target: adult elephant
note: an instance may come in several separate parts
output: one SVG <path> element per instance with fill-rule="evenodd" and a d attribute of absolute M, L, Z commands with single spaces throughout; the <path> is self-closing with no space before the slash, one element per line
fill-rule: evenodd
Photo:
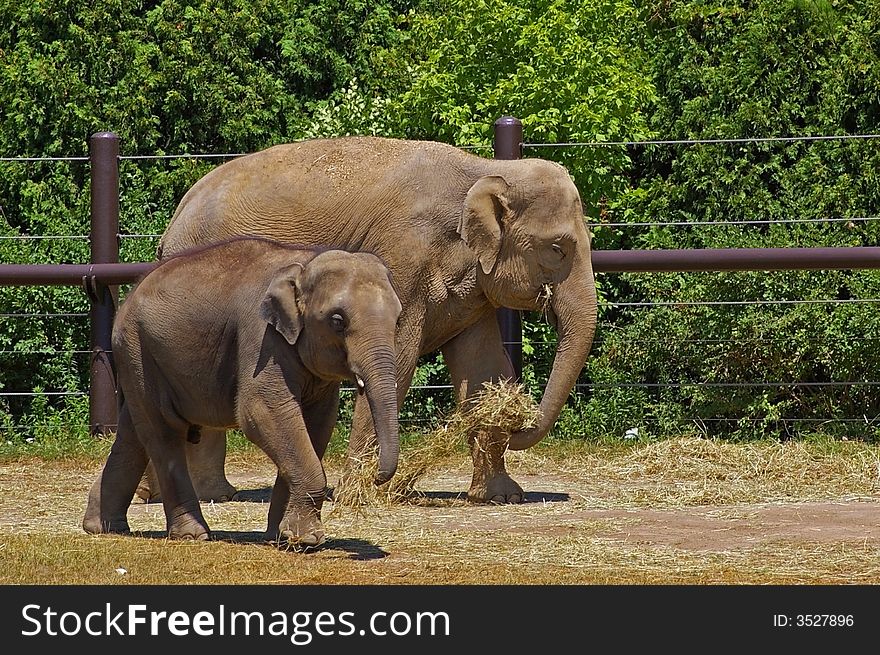
<path fill-rule="evenodd" d="M 463 403 L 480 391 L 484 382 L 513 377 L 513 367 L 504 348 L 495 309 L 545 310 L 559 335 L 553 366 L 540 405 L 540 420 L 535 428 L 510 435 L 508 448 L 520 451 L 536 444 L 550 431 L 589 354 L 596 325 L 596 300 L 589 241 L 579 193 L 565 167 L 543 159 L 491 160 L 442 143 L 369 137 L 341 137 L 279 145 L 223 163 L 199 180 L 183 197 L 159 244 L 160 259 L 192 246 L 237 235 L 257 235 L 290 242 L 370 251 L 380 256 L 391 271 L 403 308 L 397 329 L 398 402 L 402 403 L 421 355 L 441 350 L 458 400 Z M 224 474 L 225 436 L 205 433 L 200 444 L 189 446 L 188 459 L 196 488 L 202 498 L 230 497 L 234 491 Z M 474 473 L 468 496 L 474 501 L 521 502 L 524 490 L 506 471 L 504 457 L 481 458 L 473 447 Z M 356 401 L 349 451 L 353 456 L 368 447 L 374 438 L 368 404 Z"/>

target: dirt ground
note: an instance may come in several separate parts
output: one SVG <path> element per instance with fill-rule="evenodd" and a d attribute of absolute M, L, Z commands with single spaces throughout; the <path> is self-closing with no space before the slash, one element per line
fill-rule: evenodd
<path fill-rule="evenodd" d="M 451 462 L 420 481 L 421 499 L 402 506 L 369 508 L 365 513 L 325 504 L 324 519 L 329 538 L 325 552 L 311 556 L 329 567 L 338 554 L 363 561 L 386 560 L 380 565 L 345 571 L 344 576 L 357 575 L 357 583 L 384 582 L 396 576 L 410 576 L 399 582 L 439 582 L 436 571 L 448 572 L 453 584 L 476 574 L 475 582 L 525 583 L 634 581 L 649 583 L 712 582 L 827 583 L 880 583 L 880 489 L 858 489 L 851 493 L 819 492 L 786 499 L 785 494 L 769 493 L 760 501 L 736 502 L 736 493 L 718 493 L 718 502 L 682 502 L 680 493 L 671 502 L 663 500 L 664 477 L 634 476 L 609 485 L 600 471 L 593 475 L 579 467 L 553 466 L 537 457 L 510 457 L 509 469 L 527 492 L 521 505 L 481 505 L 468 502 L 465 493 L 470 481 L 470 465 L 465 459 Z M 32 461 L 0 464 L 0 560 L 14 556 L 11 550 L 23 548 L 21 539 L 57 539 L 66 534 L 85 540 L 80 524 L 88 489 L 98 470 L 99 463 Z M 274 471 L 260 455 L 238 457 L 227 466 L 230 479 L 242 492 L 235 502 L 202 505 L 216 540 L 252 545 L 261 539 Z M 137 534 L 161 538 L 165 526 L 161 505 L 134 503 L 129 512 L 130 525 Z M 711 479 L 681 481 L 703 495 L 713 483 Z M 335 482 L 337 472 L 330 468 L 327 479 Z M 732 483 L 720 479 L 719 490 Z M 31 579 L 6 580 L 29 584 Z"/>
<path fill-rule="evenodd" d="M 737 550 L 780 541 L 868 544 L 880 546 L 880 498 L 856 498 L 794 503 L 763 503 L 739 505 L 656 509 L 644 508 L 585 508 L 577 501 L 585 492 L 576 482 L 561 475 L 517 475 L 518 480 L 527 492 L 522 506 L 477 505 L 467 502 L 464 495 L 470 481 L 468 470 L 463 465 L 428 478 L 420 485 L 425 495 L 424 503 L 410 509 L 432 528 L 451 532 L 472 530 L 506 532 L 515 535 L 534 533 L 563 535 L 575 530 L 574 524 L 600 520 L 601 524 L 595 535 L 613 540 L 693 551 Z M 81 533 L 81 513 L 70 510 L 84 508 L 85 496 L 97 470 L 93 466 L 80 469 L 64 464 L 59 472 L 55 464 L 0 465 L 0 533 L 30 533 L 44 531 Z M 240 491 L 239 501 L 220 505 L 204 504 L 207 517 L 245 508 L 254 509 L 257 521 L 262 521 L 275 473 L 261 461 L 255 460 L 248 469 L 229 471 L 229 479 Z M 162 505 L 135 502 L 128 513 L 133 530 L 162 530 Z M 56 503 L 22 504 L 12 489 L 27 489 L 41 496 L 37 487 L 46 488 L 53 477 Z"/>

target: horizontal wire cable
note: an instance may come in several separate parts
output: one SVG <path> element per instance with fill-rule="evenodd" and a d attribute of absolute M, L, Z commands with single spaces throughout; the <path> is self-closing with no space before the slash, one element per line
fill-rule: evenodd
<path fill-rule="evenodd" d="M 614 388 L 676 388 L 699 387 L 726 388 L 787 387 L 822 388 L 830 387 L 880 386 L 880 381 L 849 381 L 827 382 L 810 382 L 786 381 L 776 382 L 772 381 L 754 382 L 708 382 L 686 381 L 684 382 L 669 382 L 647 383 L 634 382 L 630 383 L 577 383 L 574 387 L 578 389 L 593 388 L 603 389 Z"/>
<path fill-rule="evenodd" d="M 82 424 L 65 424 L 61 425 L 51 424 L 36 424 L 32 425 L 22 424 L 0 425 L 0 434 L 8 430 L 28 430 L 52 428 L 65 429 L 74 429 L 79 428 L 86 429 L 91 427 L 90 425 Z M 106 427 L 111 427 L 115 428 L 117 424 L 111 424 Z"/>
<path fill-rule="evenodd" d="M 60 355 L 73 354 L 77 355 L 86 354 L 91 354 L 92 350 L 63 350 L 59 351 L 57 350 L 49 351 L 27 350 L 7 350 L 0 350 L 0 355 L 20 354 L 31 355 Z"/>
<path fill-rule="evenodd" d="M 0 313 L 0 318 L 79 318 L 84 318 L 89 316 L 89 313 Z"/>
<path fill-rule="evenodd" d="M 660 301 L 626 302 L 600 301 L 599 305 L 622 307 L 647 307 L 656 306 L 660 307 L 683 306 L 740 306 L 763 305 L 769 304 L 774 305 L 834 304 L 863 304 L 880 303 L 880 299 L 813 299 L 787 300 L 783 299 L 769 300 L 716 301 Z"/>
<path fill-rule="evenodd" d="M 780 417 L 776 418 L 766 417 L 762 418 L 748 417 L 713 417 L 709 418 L 693 417 L 683 417 L 675 421 L 702 422 L 752 422 L 756 423 L 773 422 L 788 422 L 793 423 L 797 422 L 818 423 L 836 422 L 851 423 L 862 423 L 869 426 L 879 419 L 877 418 L 872 419 L 860 418 L 837 418 L 829 417 L 825 418 L 809 417 L 802 418 L 792 417 Z M 663 421 L 666 419 L 658 418 L 649 418 L 647 417 L 639 420 L 647 420 L 657 422 Z"/>
<path fill-rule="evenodd" d="M 692 227 L 752 225 L 808 224 L 831 223 L 843 223 L 866 222 L 880 220 L 880 216 L 873 216 L 869 217 L 835 218 L 801 219 L 779 219 L 716 221 L 622 222 L 587 223 L 588 227 L 594 228 L 599 227 Z M 7 235 L 0 236 L 0 240 L 25 241 L 50 240 L 90 240 L 90 235 Z M 144 238 L 160 238 L 163 234 L 117 234 L 120 239 Z"/>
<path fill-rule="evenodd" d="M 639 417 L 634 423 L 638 424 L 653 423 L 683 424 L 718 423 L 755 423 L 774 424 L 783 423 L 792 424 L 803 423 L 826 424 L 836 423 L 853 424 L 862 424 L 869 427 L 876 425 L 880 417 L 874 419 L 843 417 L 780 417 L 776 418 L 764 417 L 682 417 L 670 420 L 658 417 Z M 30 431 L 52 429 L 90 429 L 92 425 L 80 424 L 38 424 L 32 425 L 20 424 L 0 425 L 0 433 L 12 431 Z M 421 424 L 440 423 L 446 420 L 446 417 L 439 416 L 430 418 L 400 417 L 399 422 L 403 424 Z M 104 428 L 115 429 L 119 424 L 104 424 Z"/>
<path fill-rule="evenodd" d="M 53 162 L 88 162 L 90 158 L 87 156 L 58 156 L 54 157 L 47 156 L 43 157 L 0 157 L 0 162 L 15 163 Z"/>
<path fill-rule="evenodd" d="M 53 397 L 58 396 L 84 396 L 88 395 L 88 392 L 82 391 L 68 391 L 64 392 L 60 391 L 40 392 L 10 392 L 0 391 L 0 397 L 30 397 L 49 396 Z"/>
<path fill-rule="evenodd" d="M 15 241 L 61 240 L 88 240 L 92 237 L 88 235 L 16 235 L 12 236 L 0 236 L 0 240 Z M 161 234 L 118 234 L 117 236 L 122 239 L 131 238 L 158 238 L 162 236 Z"/>
<path fill-rule="evenodd" d="M 780 336 L 776 337 L 767 337 L 744 339 L 687 339 L 663 338 L 626 339 L 619 341 L 604 339 L 597 339 L 593 341 L 593 346 L 605 345 L 607 343 L 620 347 L 629 345 L 656 344 L 660 343 L 674 345 L 719 345 L 724 344 L 751 345 L 763 343 L 776 343 L 789 341 L 789 338 Z M 24 350 L 2 349 L 0 355 L 73 355 L 92 354 L 92 350 Z M 503 346 L 527 346 L 537 349 L 546 349 L 558 347 L 558 341 L 504 341 Z M 830 336 L 824 337 L 808 337 L 799 340 L 808 343 L 824 343 L 838 341 L 838 337 Z M 872 343 L 880 341 L 880 337 L 855 337 L 845 341 L 866 342 Z"/>
<path fill-rule="evenodd" d="M 574 388 L 579 389 L 639 388 L 679 388 L 703 386 L 717 388 L 788 387 L 804 387 L 808 388 L 827 387 L 880 386 L 880 381 L 848 381 L 826 382 L 772 381 L 764 382 L 675 382 L 653 383 L 577 383 Z M 87 395 L 88 392 L 8 392 L 0 391 L 0 397 L 9 396 L 48 396 L 71 395 Z M 443 385 L 414 385 L 410 387 L 409 391 L 440 390 L 452 390 L 453 386 L 449 384 Z M 355 391 L 355 387 L 342 386 L 340 391 L 348 393 Z M 547 384 L 540 384 L 536 386 L 543 388 Z"/>
<path fill-rule="evenodd" d="M 685 227 L 717 226 L 736 225 L 764 225 L 787 224 L 844 223 L 866 222 L 880 220 L 876 215 L 868 217 L 836 218 L 802 219 L 775 219 L 753 220 L 709 221 L 680 221 L 658 222 L 620 222 L 598 223 L 587 223 L 588 227 Z"/>
<path fill-rule="evenodd" d="M 50 423 L 48 424 L 36 424 L 32 425 L 22 424 L 0 425 L 0 434 L 12 431 L 30 431 L 54 429 L 59 430 L 82 429 L 84 430 L 89 429 L 93 426 L 84 424 L 70 424 L 64 423 L 60 425 Z M 439 422 L 445 420 L 441 417 L 435 418 L 400 418 L 399 423 L 409 424 L 418 423 L 418 424 Z M 102 427 L 114 431 L 118 426 L 118 424 L 110 423 L 102 423 Z M 339 421 L 342 425 L 345 421 Z"/>
<path fill-rule="evenodd" d="M 775 343 L 791 341 L 790 337 L 776 336 L 769 337 L 734 339 L 678 339 L 671 337 L 667 339 L 657 338 L 623 339 L 619 340 L 603 339 L 593 339 L 592 346 L 598 346 L 610 343 L 616 347 L 628 345 L 667 343 L 671 345 L 693 344 L 697 345 L 713 345 L 728 344 L 751 345 L 762 343 Z M 533 348 L 548 348 L 557 346 L 559 341 L 504 341 L 503 346 L 514 346 L 527 345 Z M 825 337 L 807 337 L 798 340 L 807 343 L 825 343 L 839 340 L 838 338 L 830 335 Z M 880 337 L 855 337 L 846 339 L 847 342 L 875 342 L 880 341 Z M 48 354 L 67 352 L 71 351 L 53 351 Z M 28 352 L 26 351 L 0 351 L 1 352 Z"/>
<path fill-rule="evenodd" d="M 216 153 L 188 154 L 154 155 L 119 155 L 118 160 L 159 160 L 182 159 L 212 159 L 227 158 L 231 159 L 244 156 L 251 153 L 242 152 L 244 153 Z"/>
<path fill-rule="evenodd" d="M 87 240 L 91 238 L 86 235 L 17 235 L 13 236 L 0 236 L 0 240 L 28 241 L 47 240 Z"/>
<path fill-rule="evenodd" d="M 662 338 L 649 338 L 627 339 L 616 341 L 608 339 L 593 339 L 593 345 L 603 345 L 610 342 L 616 346 L 623 346 L 631 344 L 699 344 L 703 345 L 734 344 L 746 345 L 750 344 L 784 342 L 790 341 L 790 337 L 780 335 L 763 337 L 735 339 L 720 339 Z M 42 355 L 91 354 L 92 350 L 20 350 L 2 349 L 0 355 Z M 528 345 L 533 348 L 548 348 L 558 346 L 558 341 L 502 341 L 503 346 L 511 346 Z M 828 335 L 823 337 L 806 337 L 798 340 L 809 343 L 823 343 L 840 340 L 836 336 Z M 846 342 L 875 342 L 880 341 L 880 337 L 866 337 L 861 336 L 847 338 Z"/>
<path fill-rule="evenodd" d="M 611 141 L 558 142 L 550 143 L 522 142 L 521 148 L 595 147 L 626 146 L 675 145 L 730 144 L 792 142 L 842 141 L 851 140 L 870 140 L 880 138 L 880 134 L 849 134 L 847 135 L 818 135 L 771 137 L 714 138 L 702 139 L 674 139 Z M 190 153 L 159 155 L 117 155 L 118 160 L 148 160 L 236 158 L 253 153 L 247 152 L 236 153 Z M 0 162 L 81 162 L 90 160 L 89 156 L 48 156 L 22 157 L 0 157 Z M 491 144 L 480 145 L 479 144 L 455 146 L 465 150 L 494 149 Z"/>
<path fill-rule="evenodd" d="M 608 227 L 622 228 L 651 227 L 707 227 L 749 225 L 781 225 L 798 224 L 845 223 L 866 222 L 880 220 L 879 216 L 869 217 L 801 219 L 734 220 L 730 221 L 696 221 L 618 222 L 586 223 L 589 228 Z M 90 240 L 90 235 L 7 235 L 0 236 L 0 240 L 15 241 L 72 240 Z M 117 234 L 120 239 L 149 239 L 161 238 L 163 234 Z"/>
<path fill-rule="evenodd" d="M 714 138 L 700 139 L 676 139 L 617 141 L 558 142 L 554 143 L 542 143 L 524 142 L 520 145 L 525 148 L 577 147 L 638 146 L 665 145 L 737 144 L 756 143 L 797 142 L 839 141 L 852 140 L 870 140 L 880 138 L 880 134 L 857 134 L 853 135 L 822 135 L 771 137 Z"/>

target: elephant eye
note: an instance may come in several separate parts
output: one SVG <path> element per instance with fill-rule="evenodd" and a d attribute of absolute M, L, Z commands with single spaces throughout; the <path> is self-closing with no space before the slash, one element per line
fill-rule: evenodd
<path fill-rule="evenodd" d="M 330 322 L 333 329 L 339 332 L 343 331 L 345 328 L 345 321 L 343 317 L 340 313 L 334 313 L 330 318 Z"/>
<path fill-rule="evenodd" d="M 551 244 L 551 248 L 559 257 L 564 259 L 565 253 L 562 247 L 559 242 L 555 242 Z"/>

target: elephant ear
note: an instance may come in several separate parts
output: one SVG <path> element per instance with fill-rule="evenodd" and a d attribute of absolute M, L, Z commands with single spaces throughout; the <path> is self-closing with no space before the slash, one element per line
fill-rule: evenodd
<path fill-rule="evenodd" d="M 303 265 L 299 263 L 278 270 L 273 278 L 260 305 L 260 317 L 275 328 L 285 339 L 291 345 L 295 344 L 302 329 L 303 324 L 302 317 L 297 301 L 298 295 L 298 280 L 304 269 Z"/>
<path fill-rule="evenodd" d="M 490 175 L 479 178 L 469 190 L 465 199 L 457 231 L 466 244 L 477 256 L 484 273 L 489 274 L 495 266 L 501 247 L 502 219 L 509 210 L 506 194 L 509 188 L 508 183 L 501 176 Z"/>

